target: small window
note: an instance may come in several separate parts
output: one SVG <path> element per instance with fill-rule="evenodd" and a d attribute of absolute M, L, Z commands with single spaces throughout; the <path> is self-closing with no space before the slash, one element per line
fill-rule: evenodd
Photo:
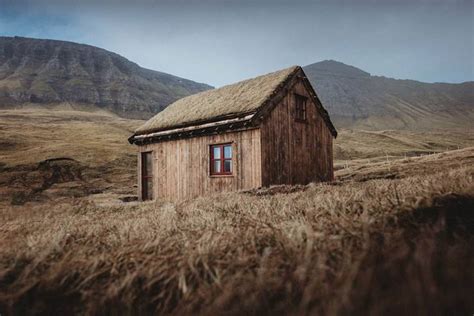
<path fill-rule="evenodd" d="M 306 97 L 296 94 L 295 95 L 295 117 L 297 121 L 306 121 L 307 117 L 306 107 L 307 99 Z"/>
<path fill-rule="evenodd" d="M 142 200 L 153 200 L 153 183 L 152 152 L 143 152 L 141 155 L 141 165 L 142 187 Z"/>
<path fill-rule="evenodd" d="M 210 145 L 210 175 L 232 175 L 233 170 L 232 153 L 233 149 L 231 144 L 222 144 L 218 145 Z"/>

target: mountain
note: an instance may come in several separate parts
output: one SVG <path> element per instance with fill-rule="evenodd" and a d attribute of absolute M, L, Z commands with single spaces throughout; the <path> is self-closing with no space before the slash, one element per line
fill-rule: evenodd
<path fill-rule="evenodd" d="M 361 128 L 374 130 L 381 129 L 424 129 L 460 127 L 471 127 L 474 120 L 474 82 L 467 82 L 458 84 L 438 83 L 425 83 L 412 80 L 400 80 L 372 75 L 355 67 L 331 60 L 321 61 L 304 67 L 304 71 L 315 88 L 323 104 L 330 114 L 333 121 L 337 127 Z"/>
<path fill-rule="evenodd" d="M 92 105 L 109 110 L 121 116 L 133 118 L 147 118 L 163 109 L 172 102 L 182 97 L 213 88 L 210 86 L 164 73 L 143 68 L 119 55 L 97 47 L 69 42 L 53 40 L 37 39 L 18 37 L 0 37 L 0 108 L 13 107 L 26 103 L 43 104 L 64 103 Z"/>
<path fill-rule="evenodd" d="M 148 118 L 179 98 L 213 88 L 210 86 L 164 73 L 143 68 L 121 56 L 103 49 L 87 45 L 55 40 L 35 39 L 19 37 L 0 37 L 0 109 L 22 106 L 26 104 L 40 107 L 44 105 L 64 103 L 70 104 L 73 108 L 80 109 L 84 106 L 108 110 L 126 118 Z M 436 83 L 426 83 L 410 80 L 400 80 L 372 75 L 355 67 L 331 60 L 327 60 L 303 67 L 305 71 L 337 127 L 372 129 L 424 129 L 471 126 L 474 119 L 474 81 L 458 84 Z"/>

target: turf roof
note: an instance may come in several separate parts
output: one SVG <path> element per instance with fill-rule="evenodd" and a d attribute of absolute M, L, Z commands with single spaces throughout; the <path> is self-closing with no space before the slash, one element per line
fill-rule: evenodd
<path fill-rule="evenodd" d="M 255 112 L 273 95 L 279 86 L 285 82 L 294 73 L 301 67 L 293 66 L 288 68 L 226 86 L 216 89 L 206 91 L 180 99 L 170 105 L 164 110 L 153 117 L 136 130 L 136 134 L 141 134 L 169 129 L 216 120 L 220 118 L 236 116 L 243 114 Z"/>

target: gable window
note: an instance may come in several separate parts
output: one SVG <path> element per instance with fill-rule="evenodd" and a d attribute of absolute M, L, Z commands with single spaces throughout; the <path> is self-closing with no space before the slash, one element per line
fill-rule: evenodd
<path fill-rule="evenodd" d="M 153 179 L 152 156 L 152 152 L 142 152 L 141 155 L 141 172 L 142 180 L 142 200 L 153 200 Z"/>
<path fill-rule="evenodd" d="M 302 95 L 295 94 L 295 120 L 305 122 L 307 119 L 307 113 L 306 109 L 307 99 L 305 96 L 300 96 Z"/>
<path fill-rule="evenodd" d="M 217 145 L 210 145 L 210 175 L 232 175 L 233 169 L 232 155 L 233 153 L 232 144 L 221 144 Z"/>

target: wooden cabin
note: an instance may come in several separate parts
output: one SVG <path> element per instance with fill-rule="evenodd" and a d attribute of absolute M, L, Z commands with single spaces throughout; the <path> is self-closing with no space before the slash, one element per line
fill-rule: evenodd
<path fill-rule="evenodd" d="M 289 68 L 230 85 L 189 96 L 174 102 L 143 125 L 129 138 L 130 143 L 138 145 L 138 193 L 141 200 L 158 199 L 177 201 L 217 192 L 242 190 L 281 184 L 303 184 L 333 180 L 333 140 L 338 133 L 301 67 L 295 66 Z"/>

